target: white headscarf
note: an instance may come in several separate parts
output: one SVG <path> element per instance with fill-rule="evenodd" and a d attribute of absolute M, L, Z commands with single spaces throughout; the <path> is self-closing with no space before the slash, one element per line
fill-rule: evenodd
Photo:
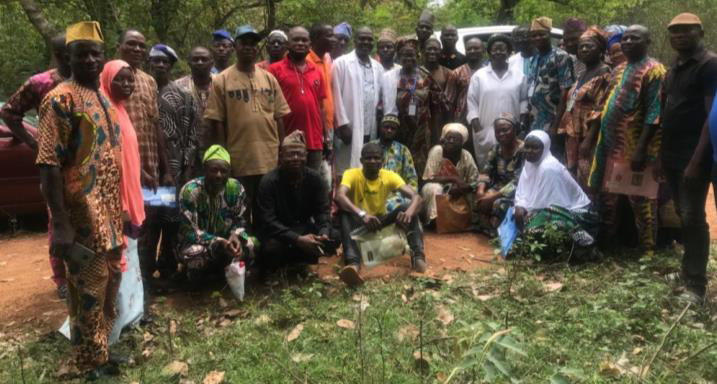
<path fill-rule="evenodd" d="M 533 130 L 526 137 L 526 142 L 531 137 L 539 139 L 543 144 L 543 152 L 541 158 L 535 164 L 526 160 L 519 179 L 515 197 L 515 206 L 525 208 L 528 212 L 549 207 L 555 205 L 571 210 L 585 207 L 591 203 L 587 196 L 568 171 L 550 152 L 551 141 L 547 133 L 541 130 Z"/>

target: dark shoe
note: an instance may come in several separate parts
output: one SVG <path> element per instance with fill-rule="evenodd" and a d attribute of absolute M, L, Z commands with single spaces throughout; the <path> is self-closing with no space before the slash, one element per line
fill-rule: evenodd
<path fill-rule="evenodd" d="M 59 298 L 63 300 L 67 299 L 68 293 L 68 288 L 66 283 L 65 283 L 58 285 L 56 290 L 58 297 Z"/>
<path fill-rule="evenodd" d="M 417 258 L 413 260 L 413 270 L 418 273 L 424 273 L 427 269 L 427 265 L 424 258 Z"/>
<path fill-rule="evenodd" d="M 111 363 L 107 363 L 94 369 L 88 372 L 85 376 L 85 381 L 94 381 L 98 380 L 103 377 L 110 376 L 120 376 L 121 372 L 118 366 Z"/>
<path fill-rule="evenodd" d="M 110 350 L 108 359 L 108 363 L 113 364 L 118 366 L 121 365 L 125 365 L 129 363 L 129 358 L 125 355 L 111 351 Z"/>
<path fill-rule="evenodd" d="M 352 264 L 345 266 L 340 270 L 339 275 L 340 279 L 346 284 L 351 287 L 362 285 L 364 281 L 359 275 L 358 266 L 359 265 Z"/>
<path fill-rule="evenodd" d="M 687 287 L 684 292 L 681 293 L 678 297 L 678 301 L 683 305 L 687 305 L 688 303 L 692 304 L 692 308 L 702 308 L 705 303 L 705 297 Z"/>

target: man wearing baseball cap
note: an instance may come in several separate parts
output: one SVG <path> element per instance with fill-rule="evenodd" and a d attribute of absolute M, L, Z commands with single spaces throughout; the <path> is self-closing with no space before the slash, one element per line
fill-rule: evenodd
<path fill-rule="evenodd" d="M 682 222 L 682 239 L 684 246 L 684 253 L 681 273 L 672 275 L 685 286 L 681 298 L 696 304 L 702 305 L 707 284 L 706 271 L 709 254 L 709 229 L 706 221 L 705 206 L 709 186 L 711 163 L 707 120 L 717 88 L 717 56 L 705 48 L 703 42 L 704 33 L 702 23 L 698 16 L 690 13 L 681 13 L 673 18 L 667 27 L 671 45 L 678 55 L 667 74 L 663 89 L 662 140 L 661 153 L 662 165 Z"/>
<path fill-rule="evenodd" d="M 225 29 L 214 30 L 212 34 L 212 41 L 211 50 L 214 61 L 214 66 L 211 70 L 211 74 L 217 74 L 229 67 L 234 41 L 229 31 Z"/>

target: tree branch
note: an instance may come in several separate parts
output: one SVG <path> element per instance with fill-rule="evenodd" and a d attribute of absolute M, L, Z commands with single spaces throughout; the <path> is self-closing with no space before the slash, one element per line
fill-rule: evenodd
<path fill-rule="evenodd" d="M 37 4 L 34 0 L 19 0 L 19 2 L 31 23 L 42 36 L 48 44 L 57 32 L 57 27 L 46 18 Z"/>

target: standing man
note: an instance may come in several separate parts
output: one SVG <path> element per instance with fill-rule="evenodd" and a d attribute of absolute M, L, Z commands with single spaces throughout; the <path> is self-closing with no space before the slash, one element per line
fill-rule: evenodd
<path fill-rule="evenodd" d="M 306 139 L 307 153 L 307 165 L 316 171 L 320 170 L 325 140 L 328 136 L 328 132 L 323 105 L 325 97 L 325 85 L 322 74 L 316 68 L 312 62 L 305 60 L 310 48 L 309 32 L 303 27 L 297 26 L 289 30 L 288 54 L 284 59 L 271 65 L 269 71 L 277 80 L 291 111 L 284 119 L 285 134 L 298 130 L 302 131 Z"/>
<path fill-rule="evenodd" d="M 351 25 L 346 22 L 342 22 L 334 27 L 334 34 L 337 40 L 336 44 L 331 52 L 331 56 L 334 61 L 339 57 L 345 54 L 348 44 L 352 36 L 352 29 Z"/>
<path fill-rule="evenodd" d="M 435 18 L 432 12 L 428 9 L 424 9 L 421 14 L 418 21 L 415 29 L 416 37 L 418 40 L 418 52 L 423 52 L 425 45 L 426 41 L 433 35 L 433 31 Z"/>
<path fill-rule="evenodd" d="M 651 41 L 648 28 L 638 25 L 633 25 L 626 30 L 622 39 L 623 49 L 628 61 L 616 69 L 609 86 L 608 95 L 601 116 L 600 131 L 589 179 L 589 186 L 596 191 L 603 188 L 606 171 L 617 164 L 628 164 L 633 172 L 644 171 L 648 165 L 654 166 L 658 160 L 660 137 L 658 130 L 661 112 L 660 93 L 666 72 L 665 67 L 654 59 L 648 57 L 647 51 Z M 639 243 L 644 256 L 653 254 L 656 245 L 657 225 L 657 200 L 639 196 L 604 193 L 600 196 L 603 228 L 603 241 L 610 241 L 615 238 L 618 227 L 618 201 L 621 196 L 626 197 L 631 207 L 639 237 Z M 646 177 L 653 177 L 649 172 Z"/>
<path fill-rule="evenodd" d="M 332 81 L 337 130 L 334 142 L 336 150 L 336 173 L 339 177 L 345 169 L 358 167 L 362 145 L 377 136 L 376 130 L 377 122 L 376 109 L 379 102 L 380 81 L 383 71 L 381 64 L 369 57 L 373 49 L 374 41 L 372 31 L 369 27 L 364 26 L 357 30 L 354 42 L 355 50 L 335 60 L 332 72 Z"/>
<path fill-rule="evenodd" d="M 146 40 L 143 34 L 136 30 L 129 29 L 120 36 L 118 51 L 121 59 L 129 64 L 134 75 L 135 81 L 134 91 L 125 102 L 125 107 L 136 132 L 139 146 L 140 158 L 142 170 L 141 175 L 142 188 L 155 189 L 159 186 L 174 186 L 174 181 L 169 170 L 163 136 L 159 124 L 158 97 L 158 87 L 154 78 L 140 69 L 146 59 L 147 51 Z M 153 235 L 153 229 L 158 226 L 159 213 L 156 207 L 145 206 L 145 218 L 138 241 L 138 251 L 142 273 L 147 285 L 151 285 L 153 272 L 157 269 L 156 259 L 157 255 L 156 241 Z"/>
<path fill-rule="evenodd" d="M 508 62 L 511 66 L 515 66 L 519 70 L 525 75 L 528 73 L 528 69 L 531 57 L 535 54 L 535 49 L 530 39 L 530 28 L 524 24 L 520 26 L 517 26 L 513 29 L 512 34 L 513 45 L 516 52 L 509 58 Z"/>
<path fill-rule="evenodd" d="M 578 60 L 577 56 L 579 41 L 583 33 L 587 30 L 587 26 L 585 22 L 576 18 L 568 18 L 563 25 L 563 46 L 565 51 L 571 56 L 574 67 L 574 74 L 576 79 L 580 79 L 585 70 L 585 64 Z"/>
<path fill-rule="evenodd" d="M 0 110 L 0 117 L 11 131 L 15 137 L 26 144 L 36 152 L 38 148 L 37 141 L 24 127 L 23 122 L 26 112 L 32 109 L 38 110 L 45 95 L 63 81 L 71 76 L 71 71 L 65 41 L 65 35 L 61 34 L 51 40 L 52 55 L 58 67 L 32 76 L 17 90 L 7 100 Z M 57 258 L 50 254 L 50 263 L 52 271 L 52 280 L 56 284 L 58 297 L 65 300 L 67 293 L 67 286 L 65 276 L 65 268 L 62 260 Z M 50 221 L 48 228 L 48 236 L 51 243 L 52 240 L 52 226 Z"/>
<path fill-rule="evenodd" d="M 99 89 L 99 77 L 104 61 L 102 33 L 98 22 L 80 22 L 67 27 L 66 34 L 72 77 L 49 92 L 41 104 L 37 164 L 40 168 L 42 189 L 51 211 L 53 232 L 50 253 L 66 262 L 68 284 L 68 310 L 75 368 L 89 379 L 96 379 L 104 373 L 119 374 L 117 367 L 109 364 L 108 339 L 116 315 L 115 302 L 121 278 L 121 254 L 123 243 L 122 207 L 119 188 L 121 171 L 119 124 L 109 101 Z"/>
<path fill-rule="evenodd" d="M 450 73 L 445 92 L 446 98 L 449 104 L 450 112 L 452 116 L 451 121 L 458 122 L 467 126 L 470 124 L 466 121 L 467 105 L 467 93 L 471 77 L 476 71 L 482 67 L 484 55 L 484 48 L 482 40 L 478 37 L 471 37 L 465 42 L 466 56 L 467 62 L 454 70 Z"/>
<path fill-rule="evenodd" d="M 442 50 L 439 62 L 441 65 L 451 70 L 454 70 L 467 62 L 467 60 L 465 55 L 456 50 L 456 44 L 458 40 L 458 33 L 456 27 L 450 24 L 443 27 L 441 31 L 440 40 L 442 44 Z"/>
<path fill-rule="evenodd" d="M 553 144 L 553 152 L 559 159 L 563 159 L 564 145 L 556 137 L 559 118 L 565 109 L 565 101 L 567 97 L 567 92 L 572 86 L 575 80 L 573 61 L 570 55 L 562 49 L 552 46 L 550 34 L 552 27 L 552 20 L 547 17 L 538 17 L 532 21 L 530 33 L 531 40 L 537 52 L 530 60 L 527 76 L 529 107 L 532 121 L 530 127 L 531 131 L 537 129 L 545 131 L 551 135 Z"/>
<path fill-rule="evenodd" d="M 266 50 L 268 57 L 268 59 L 255 64 L 263 69 L 268 70 L 270 65 L 281 60 L 286 56 L 288 37 L 282 30 L 273 30 L 268 34 L 266 41 Z"/>
<path fill-rule="evenodd" d="M 333 95 L 331 81 L 332 60 L 330 54 L 331 50 L 336 44 L 336 38 L 331 25 L 324 23 L 317 23 L 312 26 L 310 31 L 311 49 L 307 57 L 307 61 L 313 63 L 317 70 L 321 73 L 325 88 L 325 97 L 323 101 L 323 105 L 327 127 L 330 132 L 333 132 L 334 126 L 334 110 Z"/>
<path fill-rule="evenodd" d="M 276 78 L 268 72 L 255 66 L 255 61 L 258 54 L 258 44 L 261 38 L 254 28 L 249 25 L 244 25 L 237 28 L 235 36 L 235 46 L 238 62 L 213 78 L 212 87 L 205 112 L 205 145 L 218 144 L 228 149 L 231 160 L 231 176 L 237 178 L 245 189 L 249 200 L 248 207 L 253 210 L 258 185 L 263 175 L 277 167 L 279 144 L 284 135 L 282 118 L 291 112 Z"/>
<path fill-rule="evenodd" d="M 380 33 L 377 42 L 377 56 L 385 71 L 391 70 L 395 68 L 399 68 L 401 66 L 395 61 L 396 55 L 397 34 L 392 28 L 383 28 Z"/>
<path fill-rule="evenodd" d="M 230 33 L 224 29 L 220 29 L 212 32 L 212 43 L 211 48 L 214 61 L 214 66 L 211 70 L 211 74 L 217 74 L 227 68 L 231 65 L 230 61 L 234 43 Z"/>
<path fill-rule="evenodd" d="M 678 57 L 666 75 L 663 91 L 663 103 L 661 153 L 662 167 L 682 221 L 684 253 L 680 276 L 686 287 L 683 297 L 696 304 L 703 304 L 707 284 L 706 269 L 709 256 L 709 230 L 706 220 L 705 207 L 710 179 L 711 163 L 707 120 L 717 89 L 717 56 L 704 47 L 703 39 L 704 33 L 702 23 L 698 16 L 690 13 L 682 13 L 673 18 L 668 27 L 670 42 Z"/>

